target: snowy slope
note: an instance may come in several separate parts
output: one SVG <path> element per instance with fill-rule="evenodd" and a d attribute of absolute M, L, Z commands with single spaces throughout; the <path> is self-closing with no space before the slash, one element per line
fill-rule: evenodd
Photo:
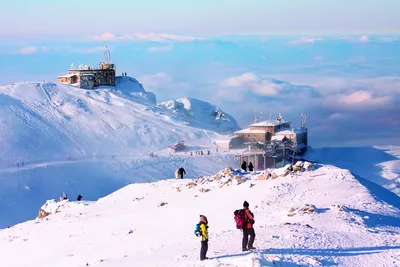
<path fill-rule="evenodd" d="M 160 103 L 159 106 L 167 109 L 171 110 L 173 114 L 177 114 L 184 119 L 189 121 L 191 126 L 199 127 L 220 132 L 224 132 L 231 133 L 236 130 L 240 129 L 240 128 L 234 118 L 230 115 L 222 111 L 220 108 L 203 101 L 197 99 L 189 98 L 179 98 L 181 99 L 173 100 L 169 101 Z"/>
<path fill-rule="evenodd" d="M 384 147 L 356 147 L 334 148 L 330 147 L 313 149 L 312 147 L 304 156 L 305 158 L 327 164 L 331 164 L 339 167 L 348 169 L 355 175 L 375 183 L 387 189 L 400 196 L 400 147 L 396 146 L 388 146 Z"/>
<path fill-rule="evenodd" d="M 169 154 L 168 147 L 181 140 L 185 140 L 189 150 L 211 149 L 213 145 L 209 134 L 202 129 L 189 126 L 189 122 L 163 108 L 156 105 L 156 97 L 151 92 L 146 92 L 138 81 L 129 77 L 117 77 L 116 87 L 103 86 L 100 90 L 84 90 L 66 85 L 47 82 L 33 83 L 19 83 L 0 87 L 0 228 L 32 218 L 45 199 L 57 197 L 64 191 L 75 197 L 79 192 L 87 199 L 95 200 L 131 182 L 153 181 L 162 178 L 165 173 L 170 173 L 172 178 L 175 170 L 182 165 L 187 168 L 189 177 L 212 173 L 213 168 L 220 168 L 220 163 L 229 164 L 234 160 L 232 156 L 216 155 L 186 159 L 186 155 L 178 153 L 173 158 Z M 213 124 L 203 125 L 212 132 L 219 129 Z M 149 157 L 149 153 L 156 153 L 159 157 L 155 159 Z"/>
<path fill-rule="evenodd" d="M 197 185 L 189 190 L 189 180 L 168 180 L 152 183 L 130 185 L 94 203 L 63 203 L 59 213 L 49 215 L 45 219 L 31 221 L 0 231 L 0 262 L 2 266 L 69 266 L 101 266 L 105 267 L 156 266 L 292 266 L 400 266 L 400 205 L 398 197 L 375 185 L 355 178 L 349 171 L 330 166 L 320 166 L 310 174 L 301 173 L 293 177 L 289 176 L 266 180 L 248 180 L 242 184 L 230 183 L 221 186 L 228 178 L 206 177 L 197 181 Z M 256 252 L 241 253 L 241 232 L 234 227 L 233 210 L 240 208 L 245 199 L 250 203 L 250 209 L 255 213 Z M 200 241 L 193 233 L 199 214 L 205 214 L 209 221 L 209 261 L 198 262 Z M 295 212 L 307 204 L 312 205 L 314 212 Z M 247 179 L 255 179 L 258 175 L 246 174 Z M 209 189 L 206 193 L 198 192 L 200 188 Z M 162 202 L 166 202 L 165 206 L 158 206 Z"/>

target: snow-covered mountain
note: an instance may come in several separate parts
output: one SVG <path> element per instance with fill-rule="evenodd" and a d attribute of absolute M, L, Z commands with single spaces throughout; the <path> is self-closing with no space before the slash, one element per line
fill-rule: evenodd
<path fill-rule="evenodd" d="M 374 184 L 353 176 L 349 171 L 328 165 L 317 165 L 311 173 L 301 172 L 293 176 L 284 176 L 284 169 L 272 170 L 272 179 L 262 180 L 268 177 L 266 173 L 246 174 L 224 170 L 215 175 L 192 180 L 166 180 L 153 183 L 129 185 L 96 202 L 71 202 L 49 203 L 59 211 L 42 219 L 29 221 L 0 231 L 0 262 L 2 266 L 69 267 L 87 266 L 116 267 L 127 267 L 168 266 L 172 267 L 207 266 L 255 267 L 268 266 L 400 266 L 400 205 L 398 197 Z M 255 216 L 256 252 L 241 252 L 241 232 L 234 226 L 233 211 L 241 208 L 244 200 L 248 201 Z M 193 234 L 200 213 L 206 215 L 209 222 L 209 248 L 206 262 L 199 262 L 200 239 Z M 50 207 L 44 207 L 48 212 Z"/>
<path fill-rule="evenodd" d="M 36 214 L 37 207 L 46 199 L 55 198 L 65 191 L 71 195 L 83 194 L 87 199 L 97 199 L 131 182 L 160 180 L 159 171 L 172 174 L 181 165 L 187 168 L 189 177 L 210 173 L 215 168 L 219 168 L 218 162 L 233 162 L 233 156 L 215 155 L 198 159 L 192 158 L 188 159 L 179 153 L 171 158 L 168 147 L 182 139 L 188 146 L 187 151 L 213 148 L 211 137 L 215 131 L 220 132 L 220 127 L 213 122 L 204 120 L 201 125 L 193 125 L 192 120 L 183 118 L 167 109 L 156 105 L 156 98 L 154 94 L 146 91 L 138 81 L 129 77 L 117 77 L 115 88 L 104 86 L 96 90 L 84 90 L 66 85 L 48 82 L 28 83 L 19 83 L 0 87 L 0 228 L 18 222 L 31 218 Z M 199 111 L 198 118 L 209 116 L 207 109 L 205 113 L 199 113 L 205 102 L 193 100 L 192 107 Z M 159 158 L 150 158 L 150 153 L 156 153 Z M 230 123 L 237 124 L 232 118 Z M 202 107 L 196 107 L 199 102 Z"/>
<path fill-rule="evenodd" d="M 224 112 L 218 107 L 207 102 L 202 101 L 197 99 L 189 98 L 179 98 L 181 99 L 173 100 L 169 101 L 160 103 L 158 106 L 171 110 L 173 114 L 176 114 L 184 119 L 189 121 L 191 126 L 204 128 L 205 129 L 216 130 L 219 132 L 232 132 L 240 128 L 234 118 L 228 114 Z"/>

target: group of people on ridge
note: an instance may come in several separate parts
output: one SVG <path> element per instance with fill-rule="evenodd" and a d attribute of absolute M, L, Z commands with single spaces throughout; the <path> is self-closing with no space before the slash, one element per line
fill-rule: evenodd
<path fill-rule="evenodd" d="M 248 168 L 249 172 L 253 172 L 254 171 L 254 167 L 251 161 L 248 166 L 246 161 L 243 161 L 242 166 L 241 164 L 241 169 L 245 171 L 247 171 Z"/>
<path fill-rule="evenodd" d="M 236 227 L 241 230 L 243 234 L 242 241 L 242 251 L 247 251 L 257 249 L 253 246 L 255 239 L 255 232 L 253 226 L 255 222 L 254 218 L 254 214 L 250 211 L 248 202 L 244 201 L 243 205 L 243 209 L 234 211 L 234 218 L 236 223 Z M 208 233 L 208 221 L 205 215 L 200 215 L 200 220 L 195 229 L 195 235 L 202 238 L 201 239 L 200 260 L 203 261 L 207 259 L 208 241 L 209 240 Z"/>

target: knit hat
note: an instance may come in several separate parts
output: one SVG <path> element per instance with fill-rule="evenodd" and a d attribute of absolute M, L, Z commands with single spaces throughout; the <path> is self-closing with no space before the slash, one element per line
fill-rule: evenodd
<path fill-rule="evenodd" d="M 203 218 L 206 224 L 208 224 L 208 221 L 206 216 L 202 215 L 200 215 L 200 218 Z"/>
<path fill-rule="evenodd" d="M 249 207 L 249 203 L 246 201 L 244 201 L 243 206 L 244 208 L 248 208 Z"/>

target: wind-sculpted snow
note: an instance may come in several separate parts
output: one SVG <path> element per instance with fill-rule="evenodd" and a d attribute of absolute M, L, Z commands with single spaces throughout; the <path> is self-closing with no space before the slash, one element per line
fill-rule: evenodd
<path fill-rule="evenodd" d="M 170 110 L 184 119 L 189 121 L 191 125 L 203 128 L 205 129 L 216 130 L 220 132 L 232 132 L 239 129 L 238 125 L 234 118 L 228 114 L 223 112 L 220 108 L 203 101 L 197 99 L 189 98 L 181 98 L 179 99 L 160 103 L 159 106 L 166 108 Z"/>
<path fill-rule="evenodd" d="M 191 121 L 174 114 L 167 109 L 156 105 L 156 96 L 150 92 L 146 92 L 138 81 L 130 77 L 117 77 L 116 87 L 103 86 L 95 90 L 84 90 L 71 86 L 49 82 L 21 83 L 0 87 L 0 228 L 31 218 L 45 199 L 59 196 L 63 190 L 75 195 L 80 193 L 91 199 L 96 199 L 131 182 L 161 179 L 165 172 L 173 174 L 180 165 L 191 167 L 188 171 L 190 176 L 206 174 L 220 162 L 231 162 L 234 157 L 214 155 L 200 159 L 186 160 L 186 155 L 177 153 L 173 158 L 168 148 L 177 142 L 184 140 L 189 150 L 210 149 L 214 146 L 210 137 L 214 135 L 213 130 L 220 132 L 220 128 L 212 122 L 203 121 L 202 125 L 189 125 Z M 149 158 L 150 153 L 156 153 L 158 158 Z M 146 172 L 138 177 L 134 175 L 139 172 Z M 206 132 L 202 127 L 211 131 Z"/>

